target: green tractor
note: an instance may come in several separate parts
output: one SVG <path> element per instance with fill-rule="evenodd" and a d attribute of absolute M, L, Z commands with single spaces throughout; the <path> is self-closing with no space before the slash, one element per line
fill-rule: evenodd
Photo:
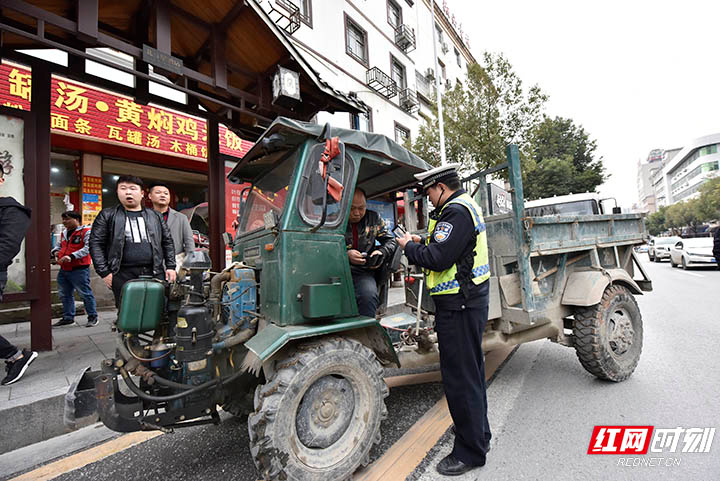
<path fill-rule="evenodd" d="M 405 302 L 392 312 L 386 308 L 391 275 L 399 269 L 402 252 L 387 255 L 376 274 L 381 304 L 376 317 L 359 317 L 344 236 L 354 190 L 362 187 L 368 199 L 382 200 L 392 210 L 404 209 L 404 228 L 421 233 L 427 224 L 427 200 L 415 192 L 415 174 L 431 168 L 423 160 L 381 135 L 281 119 L 275 121 L 229 175 L 231 181 L 246 185 L 232 247 L 232 264 L 221 272 L 212 274 L 207 252 L 199 249 L 185 260 L 177 282 L 168 288 L 157 280 L 141 279 L 127 283 L 118 317 L 116 358 L 103 361 L 100 371 L 85 372 L 66 395 L 66 424 L 97 411 L 102 422 L 114 431 L 165 430 L 221 421 L 216 406 L 235 415 L 249 414 L 250 451 L 261 475 L 267 479 L 308 480 L 348 480 L 359 466 L 369 463 L 370 450 L 380 439 L 380 424 L 386 416 L 384 366 L 413 367 L 439 362 L 436 339 L 432 331 L 433 305 L 418 268 L 406 268 Z M 508 147 L 508 165 L 513 211 L 486 217 L 491 266 L 489 320 L 482 344 L 485 351 L 545 338 L 576 349 L 581 365 L 596 377 L 616 382 L 626 379 L 636 367 L 642 346 L 642 320 L 633 296 L 652 287 L 632 248 L 647 239 L 641 214 L 525 217 L 517 148 Z M 484 171 L 466 178 L 466 189 L 488 208 Z"/>
<path fill-rule="evenodd" d="M 232 248 L 232 266 L 211 276 L 208 254 L 200 249 L 184 261 L 179 281 L 169 288 L 152 278 L 132 281 L 125 286 L 119 315 L 116 358 L 103 361 L 101 372 L 86 372 L 67 395 L 66 422 L 93 412 L 95 407 L 103 424 L 116 431 L 165 430 L 220 421 L 216 406 L 237 415 L 249 413 L 250 450 L 261 474 L 268 479 L 316 480 L 349 478 L 360 465 L 368 463 L 370 448 L 380 440 L 380 423 L 388 415 L 384 402 L 389 390 L 383 379 L 383 366 L 400 364 L 390 338 L 376 318 L 359 317 L 344 238 L 354 187 L 363 187 L 369 198 L 391 198 L 416 183 L 413 175 L 432 167 L 382 135 L 277 119 L 230 174 L 231 181 L 246 184 Z M 401 255 L 399 250 L 378 269 L 378 286 L 386 303 L 391 273 L 397 270 Z"/>

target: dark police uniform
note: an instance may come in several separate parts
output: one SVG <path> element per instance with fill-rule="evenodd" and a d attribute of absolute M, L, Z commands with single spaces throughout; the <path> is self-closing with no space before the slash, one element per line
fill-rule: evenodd
<path fill-rule="evenodd" d="M 436 306 L 435 327 L 438 337 L 443 384 L 451 415 L 455 425 L 456 436 L 452 455 L 469 466 L 481 466 L 485 464 L 491 433 L 487 417 L 487 404 L 484 359 L 481 347 L 482 339 L 488 316 L 489 270 L 486 263 L 480 267 L 476 262 L 472 270 L 475 282 L 444 282 L 434 289 L 460 287 L 459 292 L 436 295 L 430 290 Z M 462 189 L 452 194 L 441 206 L 431 213 L 436 222 L 426 245 L 409 241 L 404 249 L 409 262 L 432 271 L 430 275 L 446 271 L 476 253 L 480 244 L 477 239 L 481 228 L 484 253 L 483 262 L 487 262 L 487 249 L 484 237 L 484 223 L 479 215 L 480 224 L 473 221 L 471 210 L 460 202 L 469 197 Z"/>

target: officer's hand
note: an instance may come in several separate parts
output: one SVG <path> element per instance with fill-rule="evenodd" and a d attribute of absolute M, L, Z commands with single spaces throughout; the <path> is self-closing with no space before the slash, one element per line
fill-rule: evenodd
<path fill-rule="evenodd" d="M 348 257 L 351 264 L 356 265 L 362 265 L 366 264 L 366 260 L 358 250 L 354 249 L 351 249 L 347 251 L 347 253 Z"/>
<path fill-rule="evenodd" d="M 62 264 L 66 262 L 71 262 L 71 258 L 68 256 L 64 256 L 57 261 L 59 262 L 57 263 Z"/>
<path fill-rule="evenodd" d="M 111 274 L 109 274 L 103 278 L 103 280 L 106 286 L 110 289 L 112 288 L 112 279 L 113 275 Z"/>
<path fill-rule="evenodd" d="M 418 243 L 422 242 L 422 238 L 418 235 L 413 235 L 415 234 L 411 235 L 412 241 Z"/>
<path fill-rule="evenodd" d="M 166 271 L 166 280 L 170 283 L 174 282 L 176 280 L 176 276 L 177 274 L 175 270 L 171 269 L 167 270 Z"/>
<path fill-rule="evenodd" d="M 400 247 L 404 249 L 407 243 L 415 241 L 414 237 L 420 238 L 417 236 L 413 236 L 407 232 L 405 232 L 404 236 L 400 237 L 397 238 L 397 241 Z"/>

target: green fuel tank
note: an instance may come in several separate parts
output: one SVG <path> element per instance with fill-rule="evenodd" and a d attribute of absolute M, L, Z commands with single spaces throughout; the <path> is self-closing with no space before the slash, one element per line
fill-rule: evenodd
<path fill-rule="evenodd" d="M 122 299 L 117 324 L 118 329 L 123 332 L 138 333 L 154 330 L 159 326 L 163 313 L 165 302 L 165 284 L 157 279 L 147 279 L 129 280 L 122 288 Z"/>

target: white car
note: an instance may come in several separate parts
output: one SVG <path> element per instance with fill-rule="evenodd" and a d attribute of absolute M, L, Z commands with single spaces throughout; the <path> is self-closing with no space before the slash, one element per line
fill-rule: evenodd
<path fill-rule="evenodd" d="M 683 239 L 674 244 L 670 251 L 670 261 L 672 268 L 681 265 L 684 270 L 693 266 L 710 266 L 717 265 L 717 261 L 714 257 L 712 252 L 713 244 L 713 238 L 708 237 Z"/>
<path fill-rule="evenodd" d="M 648 257 L 651 262 L 660 262 L 664 259 L 669 259 L 671 247 L 682 239 L 676 236 L 670 237 L 656 237 L 651 239 L 648 243 Z"/>

